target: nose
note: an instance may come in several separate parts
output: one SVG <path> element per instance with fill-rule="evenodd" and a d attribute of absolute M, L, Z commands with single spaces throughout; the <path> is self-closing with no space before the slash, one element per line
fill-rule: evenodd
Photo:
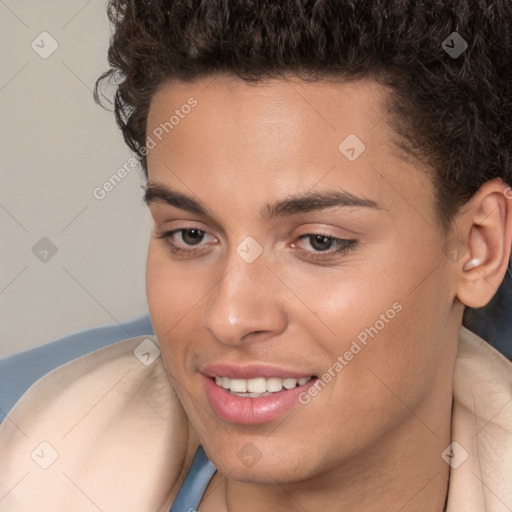
<path fill-rule="evenodd" d="M 204 327 L 211 332 L 217 341 L 229 345 L 235 345 L 255 339 L 266 339 L 284 331 L 287 324 L 287 316 L 283 305 L 279 299 L 279 285 L 278 281 L 271 271 L 266 267 L 263 253 L 255 262 L 247 263 L 234 251 L 223 267 L 223 276 L 212 291 L 204 313 Z"/>

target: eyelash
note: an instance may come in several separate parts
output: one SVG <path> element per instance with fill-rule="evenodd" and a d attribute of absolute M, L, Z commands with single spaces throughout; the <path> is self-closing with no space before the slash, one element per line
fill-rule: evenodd
<path fill-rule="evenodd" d="M 311 238 L 317 236 L 322 236 L 329 239 L 335 247 L 335 249 L 330 249 L 323 251 L 314 250 L 310 251 L 299 249 L 299 251 L 303 251 L 308 254 L 308 258 L 318 261 L 331 259 L 335 256 L 340 256 L 354 249 L 357 244 L 357 240 L 353 239 L 344 239 L 321 233 L 308 233 L 299 237 L 298 240 Z"/>
<path fill-rule="evenodd" d="M 333 243 L 339 247 L 323 251 L 309 251 L 298 249 L 304 253 L 307 253 L 307 257 L 317 261 L 326 260 L 336 255 L 342 255 L 354 249 L 359 241 L 352 239 L 344 239 L 335 237 L 324 233 L 319 232 L 317 233 L 308 233 L 300 236 L 297 240 L 305 239 L 317 236 L 322 236 L 329 239 Z M 162 239 L 166 241 L 171 252 L 175 255 L 184 257 L 193 255 L 204 251 L 201 249 L 184 249 L 175 245 L 171 240 L 173 235 L 195 229 L 207 235 L 206 232 L 197 228 L 181 228 L 161 233 L 156 235 L 156 239 Z"/>

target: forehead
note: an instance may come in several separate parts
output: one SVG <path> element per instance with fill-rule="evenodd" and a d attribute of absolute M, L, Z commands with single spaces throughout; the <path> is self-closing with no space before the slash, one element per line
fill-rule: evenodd
<path fill-rule="evenodd" d="M 243 164 L 244 158 L 251 162 L 257 161 L 261 164 L 267 154 L 274 162 L 278 160 L 289 161 L 299 158 L 303 161 L 317 160 L 316 149 L 332 154 L 334 159 L 339 157 L 339 144 L 350 134 L 356 135 L 365 146 L 385 142 L 393 135 L 382 122 L 385 115 L 388 92 L 384 87 L 369 79 L 354 81 L 327 81 L 307 82 L 296 77 L 267 80 L 255 83 L 247 82 L 232 76 L 221 75 L 190 82 L 172 81 L 163 84 L 151 100 L 147 124 L 147 135 L 153 138 L 160 147 L 167 144 L 173 146 L 173 154 L 177 157 L 180 153 L 180 148 L 190 149 L 187 144 L 193 136 L 202 141 L 195 154 L 201 157 L 207 151 L 212 164 L 217 154 L 225 159 L 235 154 L 239 166 Z M 158 148 L 151 155 L 159 154 Z"/>
<path fill-rule="evenodd" d="M 367 134 L 384 117 L 389 91 L 370 79 L 354 81 L 325 81 L 307 82 L 296 77 L 267 80 L 255 83 L 247 82 L 235 77 L 221 75 L 213 78 L 204 78 L 191 83 L 174 81 L 163 84 L 152 99 L 147 124 L 148 134 L 167 122 L 174 112 L 184 108 L 191 97 L 198 103 L 191 113 L 192 118 L 200 118 L 201 127 L 194 126 L 211 135 L 232 128 L 237 128 L 228 134 L 232 137 L 238 135 L 240 141 L 249 148 L 259 141 L 274 140 L 278 135 L 278 141 L 285 142 L 293 136 L 302 135 L 310 139 L 316 136 L 324 137 L 337 131 L 340 136 L 347 130 Z M 259 135 L 253 143 L 246 138 L 251 135 Z M 176 124 L 172 130 L 176 136 L 181 131 Z"/>
<path fill-rule="evenodd" d="M 218 76 L 189 83 L 171 82 L 164 84 L 153 98 L 148 116 L 147 137 L 154 139 L 155 145 L 148 155 L 149 179 L 169 183 L 187 193 L 191 190 L 203 197 L 214 194 L 246 195 L 261 202 L 269 200 L 269 196 L 284 197 L 290 193 L 290 187 L 305 191 L 314 187 L 341 188 L 355 194 L 396 202 L 397 195 L 407 195 L 409 202 L 431 200 L 431 186 L 425 172 L 402 157 L 394 143 L 396 135 L 387 122 L 389 91 L 370 79 L 332 82 L 323 81 L 306 82 L 297 78 L 274 79 L 252 84 L 229 76 Z M 248 202 L 247 198 L 236 205 L 240 209 Z"/>

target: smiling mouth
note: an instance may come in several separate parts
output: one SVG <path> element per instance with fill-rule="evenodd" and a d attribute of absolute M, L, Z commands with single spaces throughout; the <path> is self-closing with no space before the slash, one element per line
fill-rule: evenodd
<path fill-rule="evenodd" d="M 315 378 L 315 376 L 306 377 L 297 379 L 293 378 L 289 378 L 269 377 L 271 378 L 260 377 L 248 379 L 231 379 L 227 377 L 215 376 L 214 380 L 217 385 L 232 394 L 237 396 L 255 398 L 266 396 L 286 390 L 290 390 L 306 384 L 311 380 Z"/>

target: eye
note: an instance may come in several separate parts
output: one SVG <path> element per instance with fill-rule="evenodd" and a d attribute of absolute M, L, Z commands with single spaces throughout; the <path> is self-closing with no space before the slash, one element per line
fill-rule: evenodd
<path fill-rule="evenodd" d="M 162 239 L 166 241 L 172 253 L 178 255 L 192 255 L 197 252 L 202 251 L 205 244 L 200 243 L 209 238 L 217 241 L 214 237 L 208 234 L 204 231 L 197 228 L 182 228 L 155 235 L 158 239 Z"/>
<path fill-rule="evenodd" d="M 318 260 L 331 258 L 336 255 L 340 255 L 350 250 L 354 249 L 357 244 L 357 240 L 353 239 L 344 239 L 320 233 L 304 234 L 298 238 L 299 243 L 305 240 L 312 249 L 305 249 L 296 243 L 292 244 L 292 247 L 297 247 L 299 251 L 307 257 Z"/>
<path fill-rule="evenodd" d="M 312 248 L 316 251 L 325 251 L 331 248 L 335 241 L 334 237 L 331 237 L 319 234 L 314 235 L 306 235 Z"/>
<path fill-rule="evenodd" d="M 194 229 L 183 229 L 179 230 L 183 242 L 188 245 L 196 245 L 200 243 L 204 238 L 205 232 L 201 230 L 193 228 Z"/>

